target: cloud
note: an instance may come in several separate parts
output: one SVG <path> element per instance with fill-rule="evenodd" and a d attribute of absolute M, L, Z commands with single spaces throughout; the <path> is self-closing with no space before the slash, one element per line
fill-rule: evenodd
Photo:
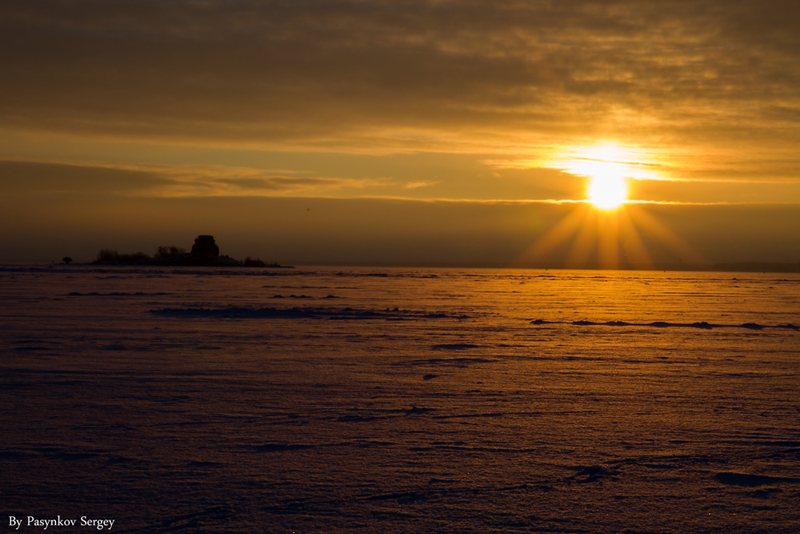
<path fill-rule="evenodd" d="M 4 193 L 9 194 L 59 195 L 68 194 L 96 195 L 115 194 L 130 194 L 139 191 L 168 186 L 174 182 L 149 170 L 130 168 L 118 168 L 99 166 L 21 161 L 0 161 L 0 185 Z"/>
<path fill-rule="evenodd" d="M 360 190 L 372 187 L 384 187 L 391 183 L 389 179 L 351 178 L 308 176 L 304 172 L 290 171 L 278 171 L 228 166 L 218 166 L 176 165 L 174 166 L 146 166 L 166 179 L 163 187 L 151 193 L 157 196 L 248 196 L 295 195 L 326 196 L 339 190 Z"/>
<path fill-rule="evenodd" d="M 65 132 L 73 135 L 298 150 L 334 150 L 371 153 L 426 150 L 524 153 L 551 144 L 571 144 L 599 137 L 696 149 L 697 145 L 737 150 L 742 146 L 764 146 L 790 153 L 800 136 L 800 39 L 795 24 L 800 4 L 780 0 L 719 2 L 715 0 L 644 2 L 630 0 L 549 2 L 404 0 L 348 1 L 178 1 L 86 2 L 68 5 L 54 0 L 31 3 L 18 0 L 0 6 L 0 68 L 4 73 L 4 97 L 0 104 L 4 128 Z"/>
<path fill-rule="evenodd" d="M 429 187 L 437 184 L 439 182 L 423 181 L 411 181 L 413 182 L 408 182 L 402 187 L 405 189 L 416 189 L 425 187 Z"/>
<path fill-rule="evenodd" d="M 361 179 L 313 176 L 304 176 L 302 172 L 285 170 L 277 171 L 229 166 L 199 165 L 159 165 L 90 163 L 74 164 L 0 160 L 0 183 L 4 192 L 40 196 L 74 194 L 100 196 L 173 197 L 275 196 L 287 195 L 304 196 L 335 196 L 337 192 L 367 189 L 373 187 L 383 188 L 393 183 L 387 178 Z"/>

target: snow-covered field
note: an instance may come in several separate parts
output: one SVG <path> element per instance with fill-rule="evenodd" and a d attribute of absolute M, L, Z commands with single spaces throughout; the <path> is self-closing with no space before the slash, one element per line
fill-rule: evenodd
<path fill-rule="evenodd" d="M 27 519 L 77 519 L 76 527 L 50 526 L 48 532 L 97 531 L 79 518 L 115 520 L 111 532 L 319 532 L 800 533 L 800 330 L 800 274 L 329 268 L 245 269 L 0 265 L 0 525 L 11 532 L 10 517 L 22 520 L 19 532 L 44 530 Z"/>

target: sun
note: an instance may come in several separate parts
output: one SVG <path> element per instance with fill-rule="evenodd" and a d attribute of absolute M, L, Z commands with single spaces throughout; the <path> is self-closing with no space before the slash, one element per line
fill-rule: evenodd
<path fill-rule="evenodd" d="M 591 175 L 587 190 L 587 196 L 589 201 L 597 208 L 602 210 L 609 211 L 616 209 L 626 202 L 628 194 L 628 189 L 626 181 L 622 175 L 617 173 L 599 172 Z"/>
<path fill-rule="evenodd" d="M 645 178 L 648 174 L 647 164 L 634 150 L 610 143 L 587 147 L 577 147 L 564 152 L 554 158 L 554 166 L 569 174 L 587 179 L 586 198 L 599 211 L 614 211 L 628 201 L 628 180 Z"/>
<path fill-rule="evenodd" d="M 625 176 L 626 172 L 626 165 L 611 158 L 612 154 L 601 154 L 609 159 L 589 158 L 581 162 L 581 173 L 589 179 L 587 187 L 587 197 L 589 201 L 595 208 L 606 211 L 615 210 L 627 201 L 628 194 L 628 188 Z"/>

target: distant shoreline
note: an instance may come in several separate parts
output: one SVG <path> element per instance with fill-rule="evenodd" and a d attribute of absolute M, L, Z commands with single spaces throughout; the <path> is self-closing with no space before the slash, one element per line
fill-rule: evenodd
<path fill-rule="evenodd" d="M 560 264 L 537 264 L 507 265 L 488 263 L 422 263 L 408 264 L 381 262 L 347 263 L 310 263 L 299 265 L 300 268 L 326 267 L 331 268 L 365 268 L 384 269 L 396 268 L 443 269 L 506 269 L 566 271 L 570 270 L 589 271 L 659 271 L 678 272 L 771 273 L 791 273 L 800 274 L 800 264 L 794 263 L 760 262 L 746 262 L 707 264 L 682 264 L 624 265 L 613 268 L 589 264 L 564 265 Z M 189 267 L 233 268 L 240 269 L 242 264 L 180 264 L 165 262 L 143 262 L 139 263 L 111 262 L 96 263 L 90 262 L 74 262 L 69 265 L 54 261 L 8 261 L 0 261 L 0 269 L 12 268 L 24 266 L 73 268 L 96 267 L 162 268 L 177 269 Z M 281 265 L 272 263 L 261 266 L 249 266 L 248 270 L 253 269 L 296 269 L 295 265 Z"/>
<path fill-rule="evenodd" d="M 451 263 L 437 262 L 404 263 L 398 262 L 355 262 L 349 263 L 320 262 L 316 263 L 299 263 L 305 267 L 333 267 L 344 268 L 348 267 L 369 268 L 450 268 L 503 269 L 560 270 L 580 270 L 595 271 L 599 270 L 618 271 L 674 271 L 697 272 L 759 272 L 782 273 L 800 273 L 800 263 L 760 262 L 742 262 L 707 264 L 660 263 L 650 265 L 638 264 L 625 264 L 614 267 L 605 266 L 596 264 L 561 264 L 557 263 L 513 264 L 503 264 L 487 262 L 455 262 Z"/>

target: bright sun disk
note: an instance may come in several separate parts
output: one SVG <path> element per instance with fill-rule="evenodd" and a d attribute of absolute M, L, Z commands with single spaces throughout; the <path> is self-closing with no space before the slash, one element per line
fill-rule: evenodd
<path fill-rule="evenodd" d="M 627 202 L 629 193 L 629 179 L 660 179 L 656 172 L 651 169 L 654 165 L 638 151 L 610 143 L 586 147 L 577 147 L 563 152 L 554 157 L 554 166 L 569 174 L 587 179 L 586 198 L 595 208 L 602 211 L 613 211 Z"/>
<path fill-rule="evenodd" d="M 627 201 L 628 190 L 626 181 L 622 174 L 618 164 L 603 162 L 594 162 L 591 170 L 589 174 L 590 178 L 587 190 L 587 195 L 589 200 L 596 208 L 604 210 L 612 210 L 617 208 Z"/>

